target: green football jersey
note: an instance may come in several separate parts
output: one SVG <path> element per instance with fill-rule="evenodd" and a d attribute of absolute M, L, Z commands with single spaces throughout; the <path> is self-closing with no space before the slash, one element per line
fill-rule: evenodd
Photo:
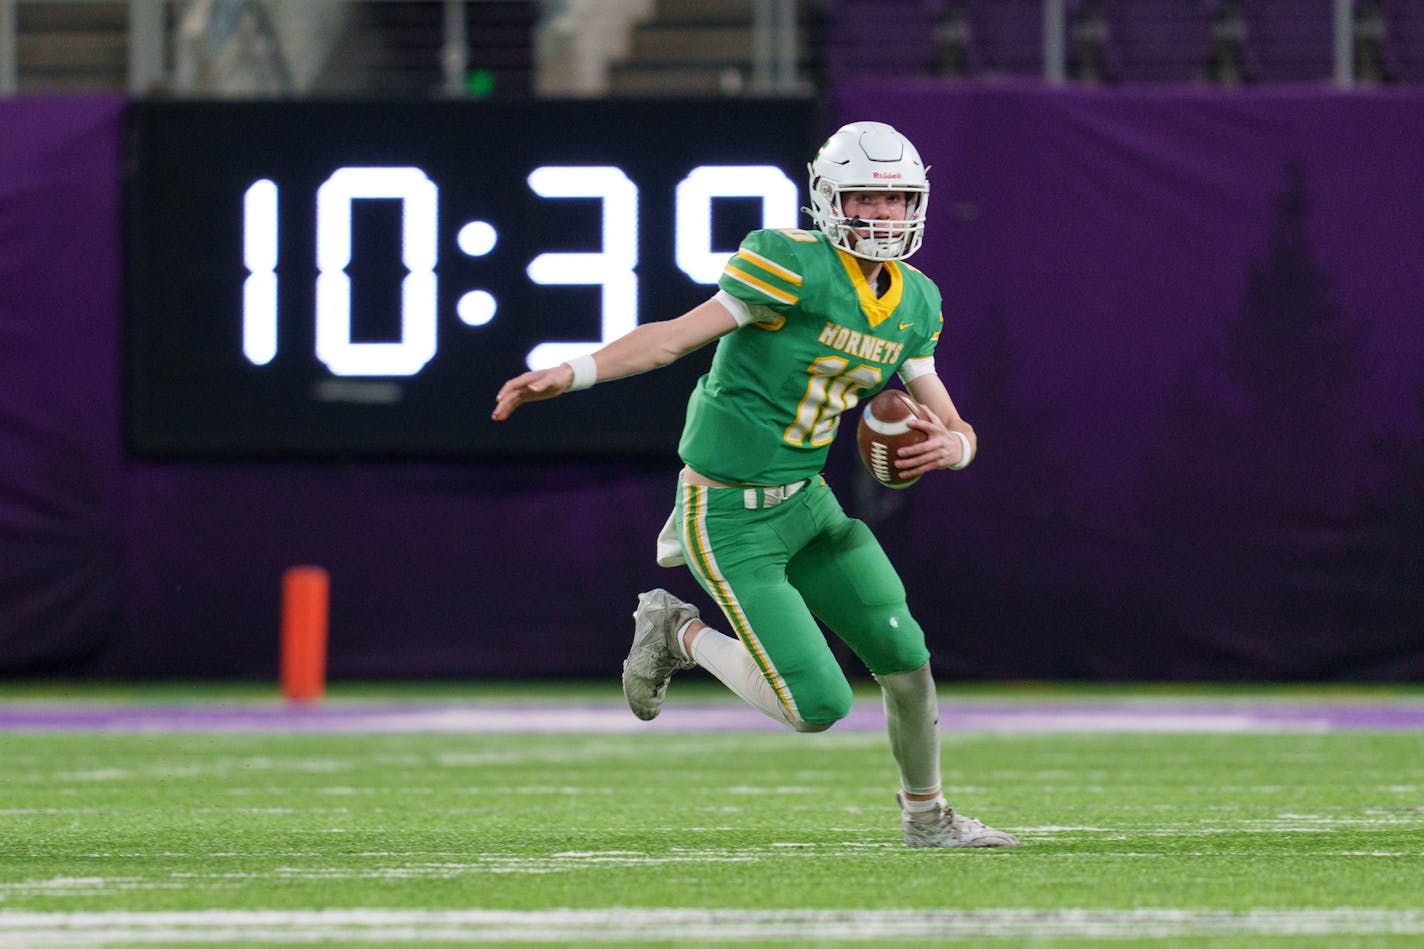
<path fill-rule="evenodd" d="M 863 276 L 856 258 L 835 248 L 820 231 L 756 230 L 747 236 L 719 279 L 719 287 L 747 304 L 757 321 L 740 327 L 720 340 L 710 369 L 699 381 L 690 399 L 679 451 L 684 462 L 704 476 L 731 483 L 786 484 L 819 473 L 843 413 L 880 390 L 907 360 L 931 358 L 942 324 L 940 291 L 928 277 L 906 263 L 885 262 L 890 288 L 878 298 Z"/>

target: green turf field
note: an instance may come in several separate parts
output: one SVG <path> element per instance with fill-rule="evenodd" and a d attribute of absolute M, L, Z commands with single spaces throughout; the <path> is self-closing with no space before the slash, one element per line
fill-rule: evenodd
<path fill-rule="evenodd" d="M 1026 846 L 1015 852 L 908 851 L 899 840 L 892 767 L 881 733 L 669 733 L 652 726 L 631 734 L 0 733 L 0 947 L 165 945 L 670 944 L 893 945 L 1424 946 L 1424 737 L 1416 732 L 1241 733 L 975 733 L 945 735 L 945 779 L 960 809 L 1021 836 Z"/>

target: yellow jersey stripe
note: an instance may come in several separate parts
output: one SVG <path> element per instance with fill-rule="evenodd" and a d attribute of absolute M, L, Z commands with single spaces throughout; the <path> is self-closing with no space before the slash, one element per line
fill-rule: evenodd
<path fill-rule="evenodd" d="M 787 304 L 794 304 L 798 301 L 798 297 L 786 291 L 780 289 L 734 266 L 730 261 L 724 271 L 725 275 L 764 294 L 774 300 Z"/>
<path fill-rule="evenodd" d="M 734 257 L 750 261 L 771 274 L 781 278 L 799 287 L 803 282 L 802 276 L 788 269 L 765 257 L 742 247 Z"/>

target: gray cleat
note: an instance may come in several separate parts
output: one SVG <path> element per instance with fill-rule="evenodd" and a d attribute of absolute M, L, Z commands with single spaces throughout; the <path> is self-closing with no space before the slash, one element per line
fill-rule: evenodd
<path fill-rule="evenodd" d="M 958 848 L 1011 848 L 1020 846 L 1019 840 L 1013 835 L 988 827 L 976 819 L 956 814 L 952 807 L 942 806 L 932 811 L 916 814 L 904 809 L 904 797 L 897 795 L 901 808 L 905 844 L 909 847 Z"/>
<path fill-rule="evenodd" d="M 677 599 L 662 588 L 639 594 L 639 604 L 634 613 L 635 629 L 632 645 L 623 666 L 622 679 L 623 690 L 630 708 L 637 717 L 643 720 L 651 720 L 660 713 L 669 682 L 675 672 L 695 666 L 694 662 L 681 658 L 674 642 L 678 630 L 690 620 L 700 617 L 697 607 Z"/>

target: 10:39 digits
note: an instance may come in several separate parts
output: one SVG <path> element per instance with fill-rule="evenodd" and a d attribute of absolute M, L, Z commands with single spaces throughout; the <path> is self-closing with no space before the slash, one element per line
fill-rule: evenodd
<path fill-rule="evenodd" d="M 338 168 L 316 189 L 315 237 L 317 272 L 314 289 L 315 349 L 317 357 L 335 376 L 406 377 L 419 373 L 437 354 L 437 295 L 439 188 L 421 168 L 411 166 L 347 167 Z M 600 287 L 599 340 L 541 340 L 525 357 L 530 369 L 545 368 L 595 349 L 633 329 L 638 323 L 638 186 L 620 168 L 612 166 L 540 166 L 526 177 L 531 192 L 543 199 L 597 199 L 601 206 L 600 246 L 590 251 L 537 254 L 525 267 L 532 284 Z M 797 225 L 798 188 L 779 167 L 768 165 L 703 165 L 695 168 L 676 185 L 673 256 L 679 269 L 696 284 L 715 284 L 732 250 L 713 249 L 712 205 L 717 198 L 760 198 L 762 228 L 789 228 Z M 352 261 L 353 204 L 362 200 L 394 200 L 400 202 L 401 266 L 399 340 L 374 342 L 353 340 L 349 267 Z M 281 269 L 278 234 L 279 184 L 264 177 L 245 188 L 243 203 L 243 261 L 247 272 L 242 295 L 242 354 L 259 367 L 273 361 L 278 351 L 278 292 Z M 500 301 L 484 290 L 470 290 L 458 299 L 455 313 L 466 325 L 481 326 L 496 318 Z M 500 235 L 492 223 L 472 219 L 459 228 L 456 245 L 469 257 L 483 256 L 494 249 Z"/>

